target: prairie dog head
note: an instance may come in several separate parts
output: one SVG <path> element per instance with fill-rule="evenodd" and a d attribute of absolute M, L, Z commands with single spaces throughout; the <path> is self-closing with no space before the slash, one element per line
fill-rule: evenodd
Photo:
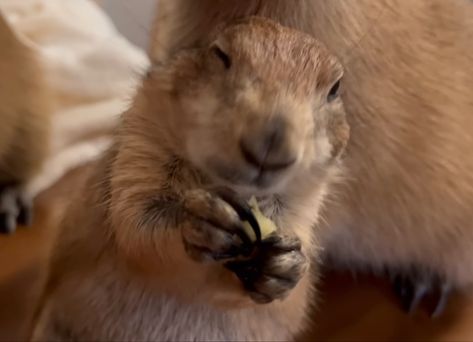
<path fill-rule="evenodd" d="M 234 23 L 216 33 L 214 41 L 205 48 L 182 52 L 177 55 L 165 65 L 156 67 L 151 73 L 149 79 L 167 95 L 169 106 L 160 114 L 166 124 L 165 134 L 174 137 L 176 152 L 214 180 L 242 191 L 260 194 L 278 191 L 292 179 L 332 164 L 337 159 L 347 142 L 349 132 L 339 92 L 343 70 L 339 62 L 317 40 L 306 34 L 280 25 L 267 19 L 252 17 Z"/>

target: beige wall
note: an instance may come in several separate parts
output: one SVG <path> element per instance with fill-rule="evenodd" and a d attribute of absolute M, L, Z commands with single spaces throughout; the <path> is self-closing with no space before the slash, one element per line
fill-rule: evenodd
<path fill-rule="evenodd" d="M 145 49 L 147 48 L 148 44 L 150 27 L 152 19 L 154 15 L 156 3 L 159 0 L 99 0 L 98 2 L 103 6 L 105 10 L 110 16 L 120 31 L 131 41 L 135 44 Z"/>

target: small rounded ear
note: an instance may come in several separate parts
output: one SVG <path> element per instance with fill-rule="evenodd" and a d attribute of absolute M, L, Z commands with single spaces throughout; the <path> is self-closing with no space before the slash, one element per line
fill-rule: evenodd
<path fill-rule="evenodd" d="M 229 31 L 230 30 L 231 31 L 237 26 L 242 24 L 246 24 L 252 21 L 254 17 L 250 16 L 242 16 L 233 19 L 229 21 L 224 20 L 216 23 L 211 31 L 208 37 L 208 41 L 216 41 L 221 39 L 223 35 Z"/>

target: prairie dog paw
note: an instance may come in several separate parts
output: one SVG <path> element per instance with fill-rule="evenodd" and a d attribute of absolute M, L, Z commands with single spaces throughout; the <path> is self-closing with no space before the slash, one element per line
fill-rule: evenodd
<path fill-rule="evenodd" d="M 232 271 L 239 277 L 250 297 L 257 303 L 265 304 L 273 301 L 277 299 L 284 299 L 296 285 L 308 269 L 309 264 L 307 259 L 301 251 L 301 245 L 298 238 L 279 235 L 275 235 L 262 241 L 257 250 L 251 258 L 247 260 L 236 261 L 230 261 L 225 264 L 228 269 Z"/>
<path fill-rule="evenodd" d="M 186 192 L 183 201 L 183 205 L 187 213 L 182 228 L 182 237 L 186 251 L 191 258 L 197 261 L 212 261 L 226 260 L 240 256 L 250 255 L 254 247 L 251 242 L 244 229 L 244 225 L 241 219 L 244 214 L 250 211 L 249 205 L 235 197 L 230 192 L 218 191 L 211 192 L 204 190 L 198 189 Z"/>
<path fill-rule="evenodd" d="M 0 234 L 10 234 L 14 232 L 18 225 L 27 226 L 31 224 L 32 218 L 32 201 L 24 195 L 24 194 L 17 186 L 0 186 Z"/>
<path fill-rule="evenodd" d="M 449 298 L 452 291 L 452 286 L 445 278 L 437 274 L 414 267 L 409 270 L 396 275 L 393 281 L 393 287 L 394 291 L 399 297 L 403 310 L 410 314 L 417 310 L 424 300 L 428 306 L 428 310 L 432 318 L 439 317 L 444 311 L 448 303 Z"/>

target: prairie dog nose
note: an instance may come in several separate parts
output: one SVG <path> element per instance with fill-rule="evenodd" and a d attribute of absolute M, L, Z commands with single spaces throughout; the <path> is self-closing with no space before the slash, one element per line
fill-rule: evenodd
<path fill-rule="evenodd" d="M 295 152 L 292 147 L 288 138 L 289 127 L 283 118 L 277 117 L 264 124 L 258 125 L 254 128 L 249 129 L 242 137 L 240 141 L 240 148 L 243 156 L 247 163 L 263 171 L 279 171 L 287 168 L 296 162 L 297 157 Z"/>

